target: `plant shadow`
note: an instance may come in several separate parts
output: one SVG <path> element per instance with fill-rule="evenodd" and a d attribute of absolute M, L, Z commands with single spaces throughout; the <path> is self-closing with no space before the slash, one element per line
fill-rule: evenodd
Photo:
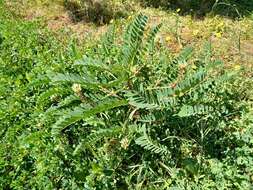
<path fill-rule="evenodd" d="M 139 0 L 141 1 L 141 5 L 145 7 L 149 7 L 160 8 L 166 10 L 171 10 L 175 11 L 179 9 L 180 9 L 180 14 L 183 15 L 190 15 L 194 18 L 200 19 L 205 17 L 207 15 L 218 15 L 234 19 L 238 18 L 252 14 L 253 10 L 253 1 L 245 0 L 195 0 L 191 1 L 183 0 L 170 1 L 162 0 L 158 1 L 148 0 Z"/>

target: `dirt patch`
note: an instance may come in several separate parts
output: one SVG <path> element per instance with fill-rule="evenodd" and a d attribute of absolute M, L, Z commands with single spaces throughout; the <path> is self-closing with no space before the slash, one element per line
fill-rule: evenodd
<path fill-rule="evenodd" d="M 72 24 L 72 20 L 71 19 L 68 15 L 69 14 L 64 13 L 66 14 L 59 15 L 54 17 L 54 18 L 47 20 L 47 24 L 49 29 L 53 30 L 57 30 L 62 29 L 62 28 Z"/>
<path fill-rule="evenodd" d="M 107 25 L 101 26 L 94 26 L 94 25 L 90 23 L 80 22 L 73 22 L 73 21 L 68 13 L 64 13 L 64 14 L 54 17 L 54 18 L 47 21 L 47 25 L 49 29 L 54 31 L 65 30 L 70 30 L 71 32 L 72 33 L 81 40 L 87 37 L 88 36 L 93 38 L 97 38 L 103 34 L 107 31 Z"/>
<path fill-rule="evenodd" d="M 8 2 L 7 4 L 8 8 L 19 15 L 26 20 L 33 21 L 31 20 L 41 19 L 48 28 L 53 31 L 70 30 L 73 35 L 81 39 L 85 38 L 85 37 L 89 36 L 93 38 L 100 36 L 107 30 L 107 25 L 101 26 L 94 26 L 94 24 L 83 21 L 77 22 L 74 21 L 71 14 L 64 6 L 63 0 L 55 0 L 55 1 L 47 3 L 47 0 L 43 3 L 29 3 L 29 1 L 19 2 L 20 3 Z M 21 7 L 18 10 L 17 7 Z"/>
<path fill-rule="evenodd" d="M 29 11 L 28 11 L 24 17 L 24 19 L 28 20 L 32 20 L 43 16 L 43 11 L 39 9 L 35 9 L 37 10 Z"/>
<path fill-rule="evenodd" d="M 246 54 L 244 55 L 249 56 L 253 57 L 253 41 L 243 41 L 241 44 L 241 53 Z"/>

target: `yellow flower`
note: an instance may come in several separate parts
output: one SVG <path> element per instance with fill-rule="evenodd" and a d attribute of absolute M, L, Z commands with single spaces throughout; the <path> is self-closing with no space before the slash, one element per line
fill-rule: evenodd
<path fill-rule="evenodd" d="M 192 66 L 192 69 L 197 69 L 197 67 L 194 63 Z"/>
<path fill-rule="evenodd" d="M 215 35 L 217 38 L 221 38 L 222 37 L 222 33 L 220 32 L 216 32 Z"/>
<path fill-rule="evenodd" d="M 178 13 L 182 10 L 179 8 L 175 11 Z"/>
<path fill-rule="evenodd" d="M 82 91 L 81 85 L 79 84 L 73 84 L 72 86 L 72 90 L 76 93 L 78 94 L 79 93 Z"/>
<path fill-rule="evenodd" d="M 171 37 L 170 36 L 166 36 L 165 40 L 166 42 L 170 42 L 171 41 Z"/>
<path fill-rule="evenodd" d="M 129 146 L 130 143 L 127 137 L 123 138 L 120 142 L 122 148 L 126 150 Z"/>
<path fill-rule="evenodd" d="M 199 34 L 199 30 L 194 30 L 193 33 L 194 36 L 197 36 Z"/>
<path fill-rule="evenodd" d="M 129 20 L 133 17 L 131 16 L 132 15 L 128 16 L 127 20 Z"/>
<path fill-rule="evenodd" d="M 239 69 L 240 71 L 241 67 L 239 64 L 237 64 L 233 66 L 234 70 L 238 71 Z"/>

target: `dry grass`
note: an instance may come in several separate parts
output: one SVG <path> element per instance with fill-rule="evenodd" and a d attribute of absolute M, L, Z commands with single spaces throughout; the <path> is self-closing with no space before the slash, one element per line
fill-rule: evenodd
<path fill-rule="evenodd" d="M 194 19 L 189 16 L 179 16 L 179 14 L 174 12 L 170 12 L 149 8 L 143 8 L 137 5 L 135 14 L 142 12 L 150 17 L 150 25 L 161 23 L 165 24 L 164 25 L 161 32 L 158 37 L 158 41 L 165 44 L 173 52 L 178 52 L 183 47 L 189 45 L 199 48 L 207 41 L 211 42 L 214 49 L 215 56 L 219 57 L 225 61 L 229 65 L 240 64 L 252 68 L 253 58 L 253 19 L 245 18 L 238 21 L 218 16 L 212 17 L 206 17 L 201 20 Z M 35 1 L 27 0 L 21 1 L 9 1 L 8 4 L 10 9 L 26 19 L 33 20 L 39 18 L 43 20 L 48 28 L 55 31 L 64 30 L 71 31 L 71 34 L 77 36 L 81 40 L 87 38 L 98 39 L 107 29 L 108 25 L 100 26 L 96 26 L 91 23 L 87 23 L 83 21 L 79 22 L 73 22 L 69 13 L 64 7 L 64 0 L 56 0 L 52 1 L 46 0 L 37 0 Z M 123 19 L 118 22 L 122 25 L 129 21 L 129 19 Z M 19 9 L 15 8 L 17 7 L 22 7 Z"/>

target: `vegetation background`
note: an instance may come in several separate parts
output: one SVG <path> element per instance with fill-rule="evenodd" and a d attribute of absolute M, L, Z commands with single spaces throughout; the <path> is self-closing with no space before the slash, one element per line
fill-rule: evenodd
<path fill-rule="evenodd" d="M 187 1 L 117 0 L 57 0 L 53 1 L 43 0 L 16 0 L 8 1 L 0 0 L 0 156 L 0 189 L 123 189 L 253 189 L 253 122 L 252 97 L 253 29 L 253 1 L 219 0 L 214 1 L 200 0 Z"/>

